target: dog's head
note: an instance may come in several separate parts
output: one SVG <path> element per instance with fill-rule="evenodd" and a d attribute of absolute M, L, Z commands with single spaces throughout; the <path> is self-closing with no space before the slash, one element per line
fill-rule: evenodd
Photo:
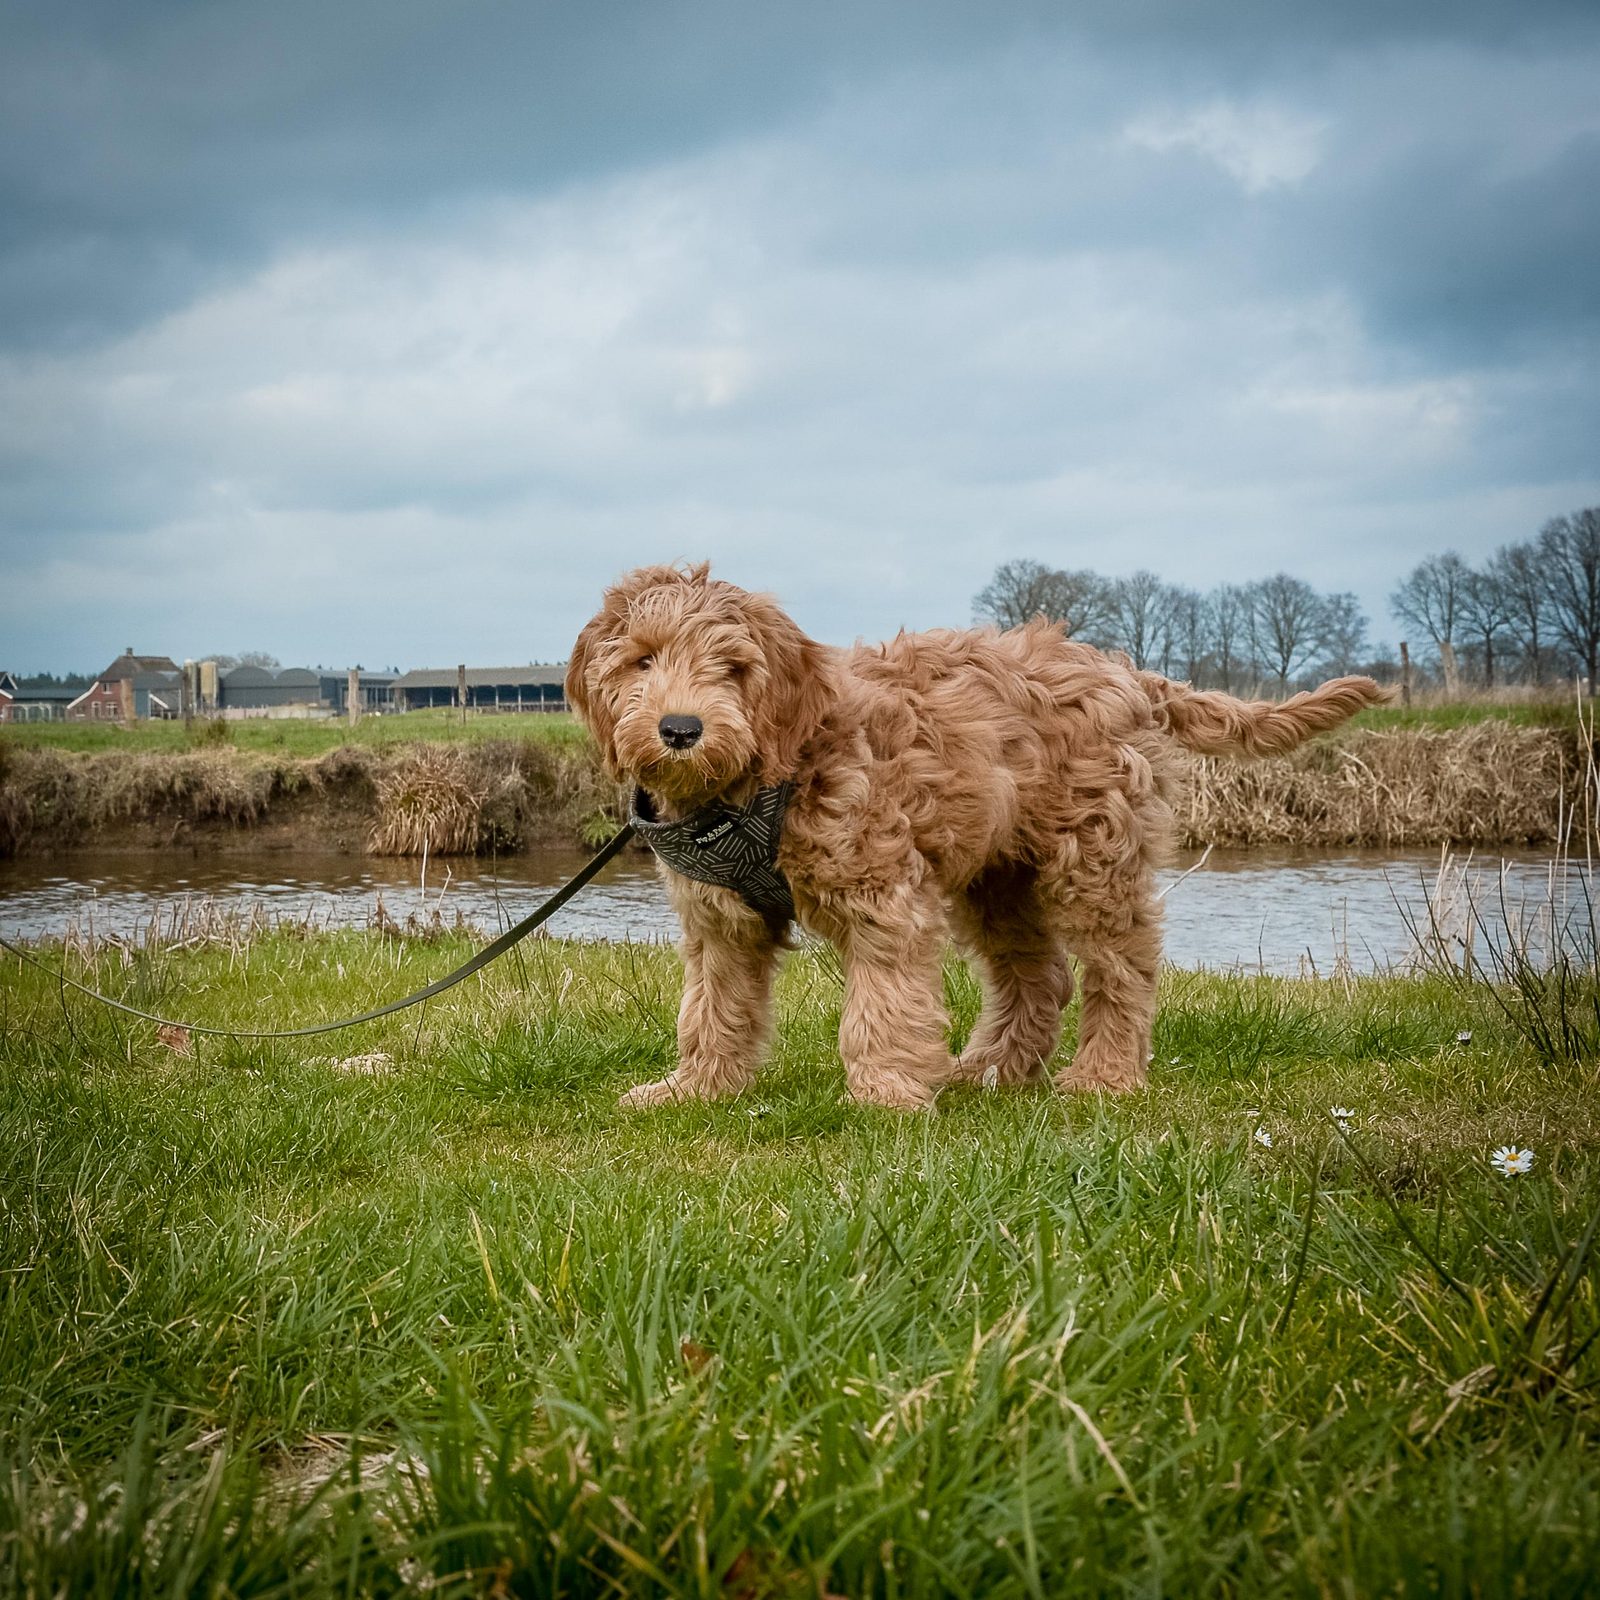
<path fill-rule="evenodd" d="M 709 799 L 748 775 L 774 783 L 792 774 L 802 745 L 814 730 L 828 702 L 824 648 L 805 635 L 771 598 L 710 578 L 708 563 L 685 567 L 651 566 L 627 574 L 605 593 L 600 610 L 579 633 L 565 677 L 567 701 L 596 736 L 608 770 L 684 806 Z"/>

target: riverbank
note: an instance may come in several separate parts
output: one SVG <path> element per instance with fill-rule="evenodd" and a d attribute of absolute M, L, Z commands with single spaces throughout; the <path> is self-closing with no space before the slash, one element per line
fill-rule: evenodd
<path fill-rule="evenodd" d="M 471 736 L 448 742 L 431 738 L 344 744 L 312 756 L 203 738 L 189 747 L 160 750 L 112 748 L 81 752 L 32 743 L 0 742 L 0 856 L 78 849 L 248 851 L 314 847 L 352 854 L 472 854 L 583 840 L 618 824 L 617 788 L 605 778 L 581 729 L 551 719 L 535 734 L 509 740 L 474 726 Z"/>
<path fill-rule="evenodd" d="M 502 854 L 544 845 L 593 842 L 621 823 L 620 796 L 599 768 L 587 735 L 566 717 L 457 720 L 421 713 L 428 721 L 372 718 L 353 731 L 364 741 L 316 749 L 341 731 L 317 724 L 238 724 L 185 741 L 178 725 L 125 736 L 112 729 L 67 730 L 56 741 L 23 727 L 0 736 L 0 856 L 94 849 L 220 852 L 313 848 L 353 854 Z M 1505 716 L 1446 723 L 1393 718 L 1316 740 L 1291 756 L 1251 762 L 1183 756 L 1177 809 L 1181 845 L 1409 848 L 1442 844 L 1527 847 L 1552 843 L 1582 802 L 1579 731 Z M 95 748 L 63 748 L 69 732 Z"/>
<path fill-rule="evenodd" d="M 1581 1593 L 1600 1562 L 1600 1470 L 1594 1454 L 1600 1289 L 1590 1227 L 1600 1200 L 1600 1081 L 1593 1062 L 1541 1058 L 1484 988 L 1431 979 L 1323 983 L 1169 975 L 1149 1091 L 1115 1101 L 950 1091 L 933 1117 L 901 1117 L 840 1103 L 837 970 L 804 952 L 784 964 L 772 1068 L 743 1099 L 625 1117 L 615 1094 L 666 1064 L 681 978 L 669 951 L 538 942 L 426 1009 L 328 1041 L 163 1043 L 2 957 L 0 1276 L 0 1587 L 8 1593 L 298 1592 L 1094 1595 L 1148 1581 L 1171 1593 Z M 437 976 L 472 948 L 351 934 L 103 956 L 72 971 L 145 1005 L 215 1023 L 285 1025 L 343 1013 Z M 970 1029 L 979 997 L 965 967 L 947 975 L 958 1037 Z M 1488 1157 L 1508 1142 L 1534 1151 L 1531 1173 L 1504 1178 Z"/>

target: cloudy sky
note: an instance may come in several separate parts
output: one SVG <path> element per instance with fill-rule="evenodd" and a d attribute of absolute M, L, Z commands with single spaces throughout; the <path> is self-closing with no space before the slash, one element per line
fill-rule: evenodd
<path fill-rule="evenodd" d="M 723 576 L 778 592 L 804 626 L 830 641 L 969 619 L 972 596 L 1002 558 L 1161 574 L 1196 586 L 1283 569 L 1363 597 L 1380 636 L 1394 636 L 1384 597 L 1410 562 L 1450 544 L 1474 558 L 1600 496 L 1600 12 L 1590 2 L 1089 0 L 1078 5 L 617 0 L 595 5 L 431 0 L 0 0 L 0 667 L 96 669 L 125 644 L 179 656 L 260 648 L 291 662 L 427 665 L 560 659 L 607 579 L 637 562 L 710 556 Z"/>

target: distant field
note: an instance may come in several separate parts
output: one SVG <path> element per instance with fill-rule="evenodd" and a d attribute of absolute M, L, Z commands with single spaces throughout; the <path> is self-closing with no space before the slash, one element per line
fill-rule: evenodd
<path fill-rule="evenodd" d="M 472 715 L 463 723 L 459 712 L 433 710 L 363 718 L 353 730 L 342 720 L 260 720 L 198 725 L 188 733 L 181 722 L 140 722 L 131 729 L 106 724 L 68 723 L 0 725 L 0 740 L 19 746 L 90 752 L 111 750 L 154 751 L 186 750 L 217 740 L 243 750 L 314 756 L 347 744 L 380 747 L 413 741 L 450 742 L 536 738 L 554 742 L 585 741 L 586 732 L 568 714 Z M 1571 729 L 1577 725 L 1577 707 L 1572 697 L 1535 702 L 1463 702 L 1441 706 L 1387 707 L 1364 710 L 1348 726 L 1376 730 L 1458 727 L 1485 721 L 1501 721 L 1515 726 Z"/>
<path fill-rule="evenodd" d="M 1512 701 L 1460 702 L 1442 705 L 1421 705 L 1405 708 L 1398 705 L 1365 709 L 1354 718 L 1347 726 L 1382 731 L 1396 729 L 1455 728 L 1485 721 L 1502 721 L 1514 726 L 1576 729 L 1579 720 L 1578 703 L 1570 693 L 1566 698 L 1534 702 Z M 1592 701 L 1585 704 L 1585 717 L 1591 714 Z"/>
<path fill-rule="evenodd" d="M 773 1068 L 744 1098 L 627 1116 L 614 1097 L 668 1062 L 681 974 L 670 951 L 537 942 L 430 1008 L 338 1038 L 269 1044 L 198 1039 L 189 1055 L 0 958 L 0 1591 L 28 1595 L 665 1595 L 706 1597 L 1582 1595 L 1600 1575 L 1600 1078 L 1593 1060 L 1541 1057 L 1487 989 L 1422 978 L 1322 983 L 1174 974 L 1166 979 L 1150 1090 L 1118 1100 L 952 1091 L 932 1116 L 900 1116 L 841 1103 L 837 964 L 803 952 L 785 966 Z M 141 1004 L 204 1020 L 283 1024 L 355 1010 L 447 970 L 470 945 L 280 934 L 250 945 L 100 958 L 91 976 Z M 965 967 L 946 978 L 959 1036 L 979 999 Z M 1504 1178 L 1488 1157 L 1508 1141 L 1534 1150 L 1530 1174 Z M 1348 1143 L 1328 1113 L 1353 1112 Z"/>
<path fill-rule="evenodd" d="M 447 742 L 533 738 L 559 743 L 581 742 L 588 737 L 571 716 L 564 714 L 520 714 L 470 715 L 464 722 L 459 712 L 428 710 L 382 716 L 365 716 L 353 729 L 342 719 L 312 720 L 288 719 L 198 723 L 188 732 L 182 722 L 141 721 L 130 728 L 94 723 L 29 723 L 0 726 L 0 739 L 18 746 L 89 752 L 124 750 L 139 752 L 179 751 L 221 744 L 244 750 L 314 757 L 348 744 L 381 747 L 416 741 Z"/>

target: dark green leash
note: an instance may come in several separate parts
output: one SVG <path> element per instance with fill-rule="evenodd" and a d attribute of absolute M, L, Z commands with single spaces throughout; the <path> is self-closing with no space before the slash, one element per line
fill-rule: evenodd
<path fill-rule="evenodd" d="M 594 878 L 602 868 L 618 854 L 634 832 L 627 824 L 567 883 L 538 908 L 446 976 L 405 997 L 346 1019 L 286 1030 L 255 1030 L 213 1027 L 162 1018 L 104 994 L 55 969 L 26 950 L 0 936 L 0 947 L 42 972 L 104 1004 L 160 1026 L 183 1029 L 192 1034 L 255 1039 L 304 1037 L 337 1031 L 393 1014 L 439 995 L 494 961 L 538 928 Z"/>

